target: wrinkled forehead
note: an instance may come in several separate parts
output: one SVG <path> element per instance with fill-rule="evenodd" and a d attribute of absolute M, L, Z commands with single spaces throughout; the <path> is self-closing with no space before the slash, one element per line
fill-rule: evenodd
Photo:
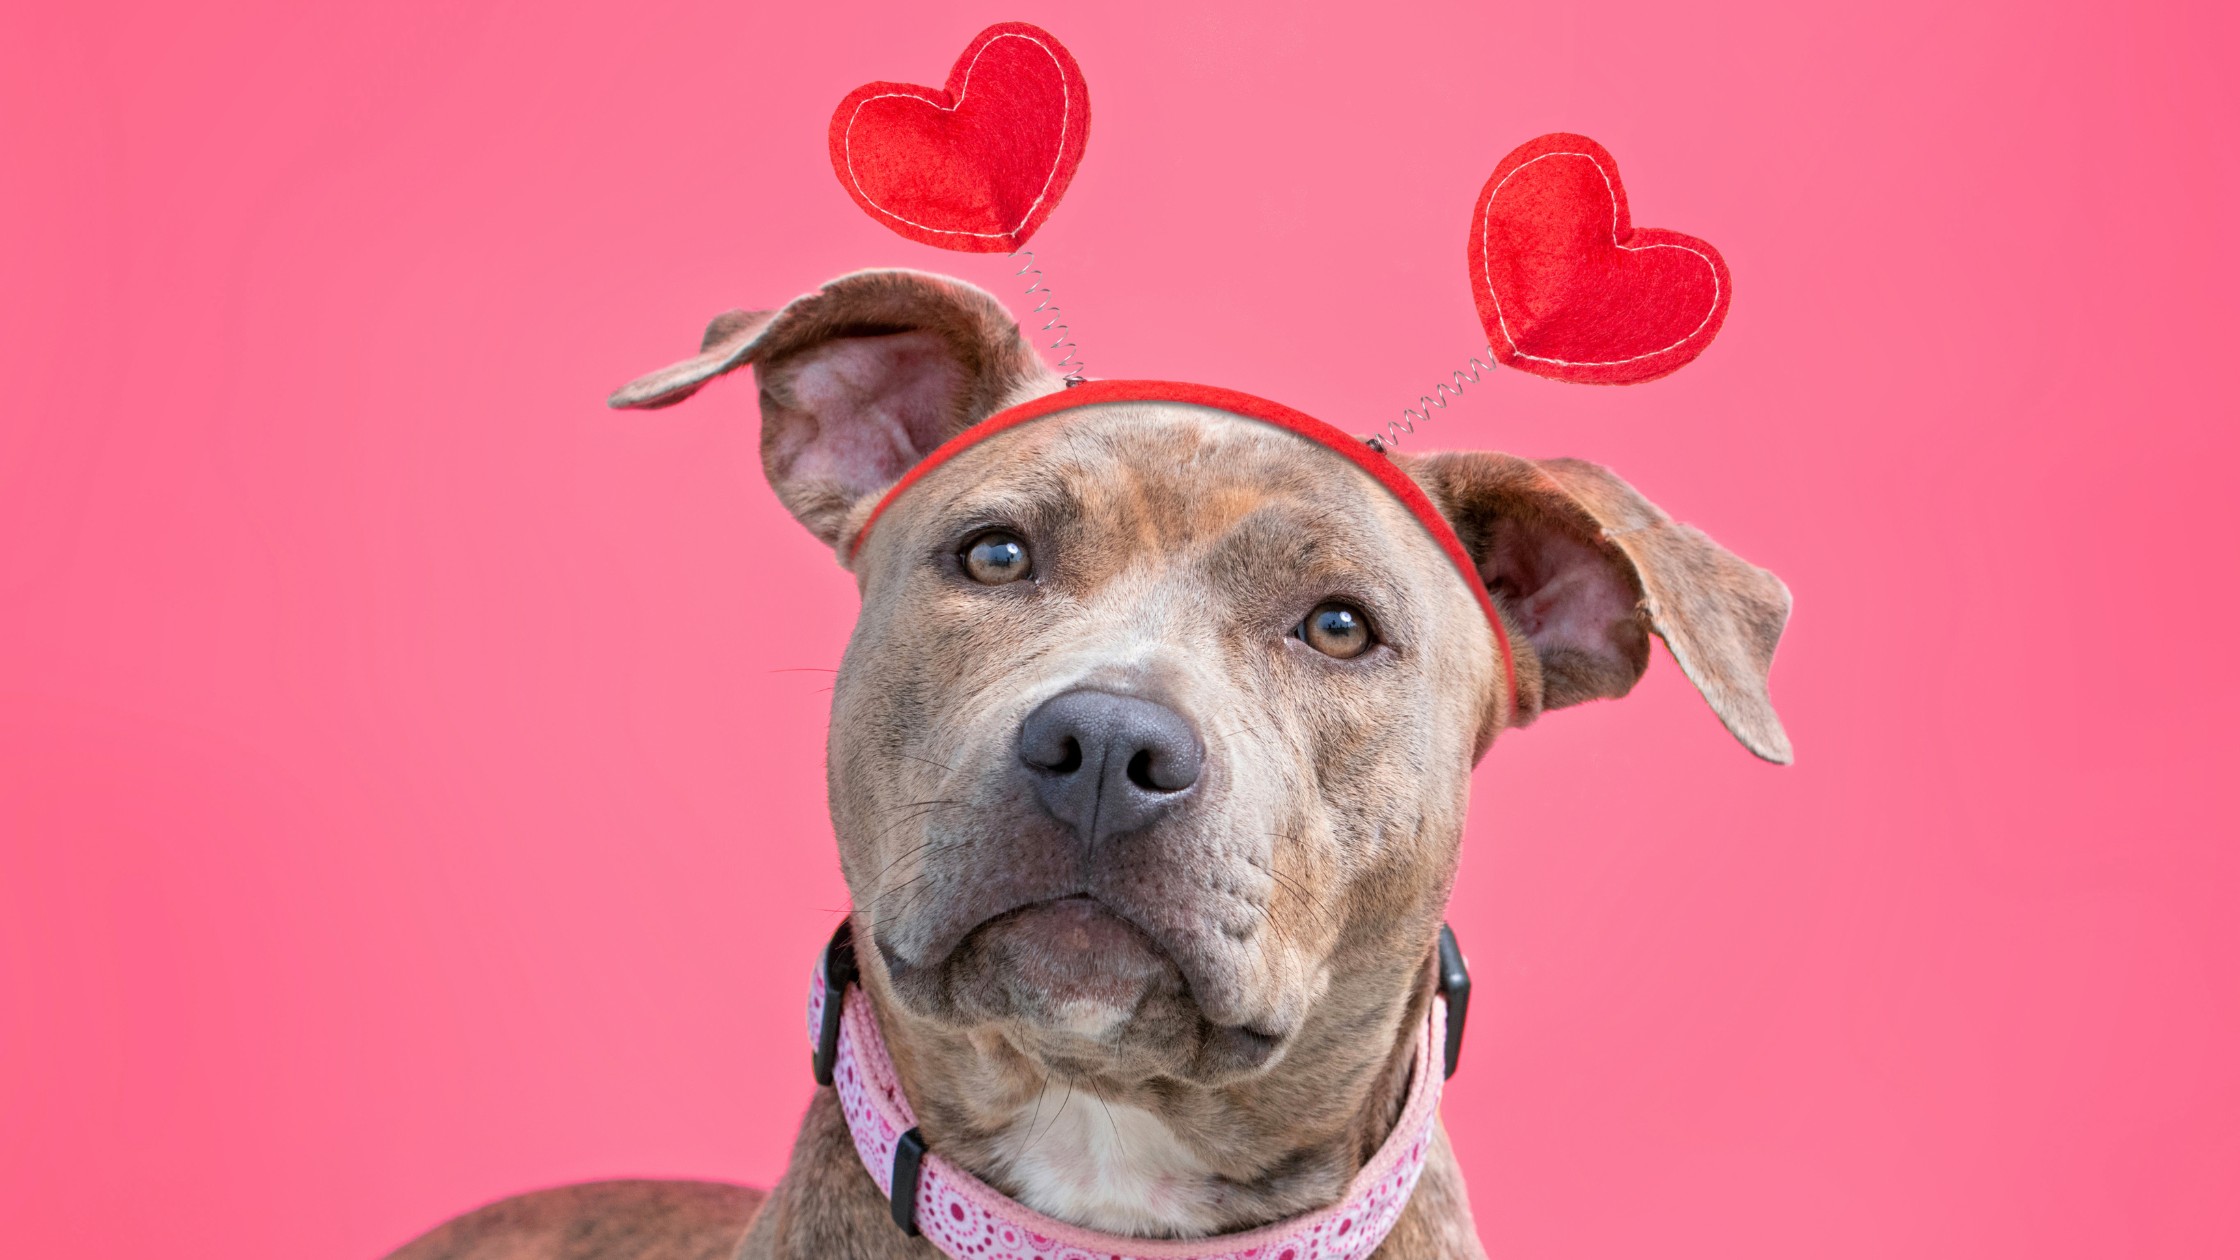
<path fill-rule="evenodd" d="M 1265 558 L 1296 567 L 1338 566 L 1376 570 L 1410 584 L 1438 581 L 1460 599 L 1472 600 L 1438 547 L 1409 510 L 1353 463 L 1312 440 L 1255 419 L 1192 403 L 1092 403 L 1002 431 L 944 463 L 898 498 L 865 545 L 887 551 L 983 521 L 1036 529 L 1095 532 L 1109 542 L 1113 562 L 1216 551 L 1241 565 Z M 881 568 L 879 557 L 867 554 L 867 570 Z"/>

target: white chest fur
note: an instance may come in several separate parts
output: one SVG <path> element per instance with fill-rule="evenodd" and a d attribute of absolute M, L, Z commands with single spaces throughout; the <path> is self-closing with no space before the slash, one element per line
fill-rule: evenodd
<path fill-rule="evenodd" d="M 1213 1203 L 1216 1186 L 1207 1166 L 1155 1114 L 1124 1103 L 1105 1104 L 1092 1091 L 1055 1084 L 1046 1086 L 1038 1103 L 1020 1111 L 1006 1146 L 1019 1152 L 1007 1166 L 1018 1200 L 1046 1215 L 1104 1232 L 1146 1235 L 1207 1235 L 1218 1229 Z"/>

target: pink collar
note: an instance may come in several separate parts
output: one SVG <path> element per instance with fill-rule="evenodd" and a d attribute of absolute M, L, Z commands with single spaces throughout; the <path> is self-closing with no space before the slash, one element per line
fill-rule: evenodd
<path fill-rule="evenodd" d="M 1414 1068 L 1403 1110 L 1390 1135 L 1336 1204 L 1245 1233 L 1186 1240 L 1154 1240 L 1111 1235 L 1073 1227 L 1015 1202 L 940 1155 L 926 1150 L 886 1049 L 868 996 L 846 976 L 852 964 L 833 967 L 843 988 L 832 1062 L 819 1064 L 821 1078 L 828 1069 L 860 1159 L 876 1184 L 887 1191 L 896 1221 L 909 1233 L 921 1233 L 951 1260 L 1366 1260 L 1390 1233 L 1418 1181 L 1430 1151 L 1443 1079 L 1441 1049 L 1447 1047 L 1447 998 L 1436 995 L 1415 1040 Z M 813 1047 L 826 1036 L 827 952 L 813 974 L 807 1024 Z M 895 1195 L 896 1181 L 915 1181 L 915 1195 Z"/>

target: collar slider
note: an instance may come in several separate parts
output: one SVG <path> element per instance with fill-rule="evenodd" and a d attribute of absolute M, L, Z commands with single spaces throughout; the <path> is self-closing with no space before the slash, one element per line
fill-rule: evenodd
<path fill-rule="evenodd" d="M 916 1220 L 916 1204 L 919 1188 L 921 1167 L 927 1148 L 919 1128 L 914 1126 L 901 1135 L 897 1141 L 890 1181 L 890 1216 L 905 1235 L 915 1237 L 921 1233 Z"/>
<path fill-rule="evenodd" d="M 1439 933 L 1437 951 L 1437 991 L 1445 997 L 1447 1006 L 1444 1045 L 1444 1077 L 1451 1078 L 1458 1069 L 1471 984 L 1466 963 L 1451 927 L 1443 924 Z"/>
<path fill-rule="evenodd" d="M 820 1086 L 831 1086 L 838 1052 L 845 992 L 859 977 L 850 921 L 844 919 L 835 931 L 824 952 L 821 969 L 824 999 L 817 1044 L 813 1054 L 812 1069 L 815 1082 Z"/>

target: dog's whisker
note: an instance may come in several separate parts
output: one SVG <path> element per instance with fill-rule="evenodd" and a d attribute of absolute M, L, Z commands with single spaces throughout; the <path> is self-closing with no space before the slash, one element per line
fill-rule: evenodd
<path fill-rule="evenodd" d="M 929 871 L 920 873 L 898 883 L 885 887 L 875 894 L 864 909 L 875 912 L 878 907 L 889 898 L 911 887 L 927 877 Z"/>
<path fill-rule="evenodd" d="M 927 876 L 920 874 L 879 894 L 867 909 L 867 915 L 872 919 L 872 930 L 875 935 L 883 925 L 894 923 L 922 902 L 927 894 L 942 887 L 939 883 L 924 882 Z M 915 891 L 906 904 L 899 907 L 889 907 L 884 904 L 890 896 L 914 889 Z"/>
<path fill-rule="evenodd" d="M 912 857 L 965 846 L 971 842 L 971 837 L 946 840 L 939 837 L 930 837 L 891 860 L 873 879 L 873 884 L 881 884 L 894 868 Z M 912 880 L 923 878 L 933 872 L 923 869 Z M 883 897 L 889 894 L 893 889 L 884 888 L 876 897 Z"/>
<path fill-rule="evenodd" d="M 1267 873 L 1275 883 L 1287 890 L 1308 909 L 1328 921 L 1327 913 L 1319 906 L 1314 904 L 1311 889 L 1294 877 L 1269 867 Z"/>
<path fill-rule="evenodd" d="M 1280 881 L 1285 888 L 1292 890 L 1293 894 L 1288 903 L 1294 905 L 1311 916 L 1325 928 L 1334 932 L 1338 926 L 1337 922 L 1327 911 L 1313 904 L 1303 889 L 1291 881 L 1287 879 Z M 1271 918 L 1273 908 L 1271 903 Z"/>
<path fill-rule="evenodd" d="M 1327 917 L 1325 912 L 1312 904 L 1310 891 L 1294 877 L 1275 873 L 1271 873 L 1278 884 L 1293 894 L 1295 898 L 1319 916 Z"/>
<path fill-rule="evenodd" d="M 1337 921 L 1322 907 L 1316 903 L 1309 889 L 1294 877 L 1284 874 L 1271 862 L 1264 864 L 1254 862 L 1254 866 L 1269 876 L 1271 880 L 1292 894 L 1291 900 L 1318 919 L 1325 928 L 1335 931 L 1338 927 Z M 1296 843 L 1297 837 L 1283 832 L 1269 832 L 1272 837 Z"/>
<path fill-rule="evenodd" d="M 1018 1150 L 1013 1152 L 1010 1161 L 1014 1165 L 1025 1155 L 1028 1143 L 1032 1138 L 1046 1092 L 1046 1088 L 1037 1088 L 1035 1096 L 1034 1106 L 1030 1116 L 1028 1125 L 1022 1130 Z"/>
<path fill-rule="evenodd" d="M 1102 1089 L 1092 1080 L 1090 1084 L 1107 1118 L 1113 1137 L 1114 1146 L 1124 1161 L 1128 1158 L 1120 1129 L 1110 1107 L 1109 1101 L 1103 1093 Z"/>
<path fill-rule="evenodd" d="M 929 805 L 950 805 L 963 803 L 955 799 L 929 799 L 924 800 L 908 802 L 885 808 L 878 812 L 887 813 Z"/>
<path fill-rule="evenodd" d="M 908 880 L 892 886 L 884 886 L 885 877 L 898 865 L 912 857 L 924 854 L 930 850 L 944 850 L 968 844 L 970 839 L 943 841 L 935 837 L 926 840 L 892 860 L 879 873 L 872 882 L 881 885 L 880 891 L 874 895 L 870 904 L 875 906 L 891 895 L 934 873 L 929 869 L 922 869 Z"/>
<path fill-rule="evenodd" d="M 892 911 L 892 900 L 913 888 L 919 888 L 935 873 L 928 870 L 923 870 L 889 888 L 883 888 L 878 896 L 871 900 L 871 909 L 888 908 Z M 887 919 L 894 919 L 894 915 L 887 915 Z"/>
<path fill-rule="evenodd" d="M 930 896 L 936 892 L 945 889 L 947 885 L 935 881 L 921 885 L 907 904 L 896 909 L 890 918 L 897 917 L 912 912 Z"/>
<path fill-rule="evenodd" d="M 881 830 L 873 837 L 873 844 L 877 843 L 901 828 L 923 819 L 942 808 L 960 805 L 960 801 L 940 801 L 918 802 L 910 806 L 897 807 L 914 810 Z"/>
<path fill-rule="evenodd" d="M 921 822 L 939 810 L 940 806 L 930 806 L 903 817 L 884 828 L 873 837 L 872 843 L 876 844 L 882 841 L 888 836 L 908 826 Z"/>
<path fill-rule="evenodd" d="M 1034 1144 L 1053 1130 L 1063 1115 L 1074 1093 L 1075 1083 L 1068 1077 L 1066 1093 L 1062 1098 L 1060 1107 L 1053 1113 L 1052 1119 L 1040 1134 L 1033 1135 L 1021 1153 L 1021 1157 L 1031 1150 Z"/>
<path fill-rule="evenodd" d="M 940 842 L 937 837 L 929 837 L 893 859 L 874 876 L 871 882 L 875 885 L 879 885 L 893 869 L 905 860 L 923 853 Z"/>
<path fill-rule="evenodd" d="M 876 922 L 893 922 L 914 910 L 931 895 L 949 886 L 941 882 L 929 880 L 932 870 L 922 870 L 910 878 L 882 890 L 874 896 L 868 908 Z M 894 906 L 888 904 L 891 897 L 915 889 L 905 904 Z M 882 908 L 886 909 L 884 914 L 878 913 Z"/>

